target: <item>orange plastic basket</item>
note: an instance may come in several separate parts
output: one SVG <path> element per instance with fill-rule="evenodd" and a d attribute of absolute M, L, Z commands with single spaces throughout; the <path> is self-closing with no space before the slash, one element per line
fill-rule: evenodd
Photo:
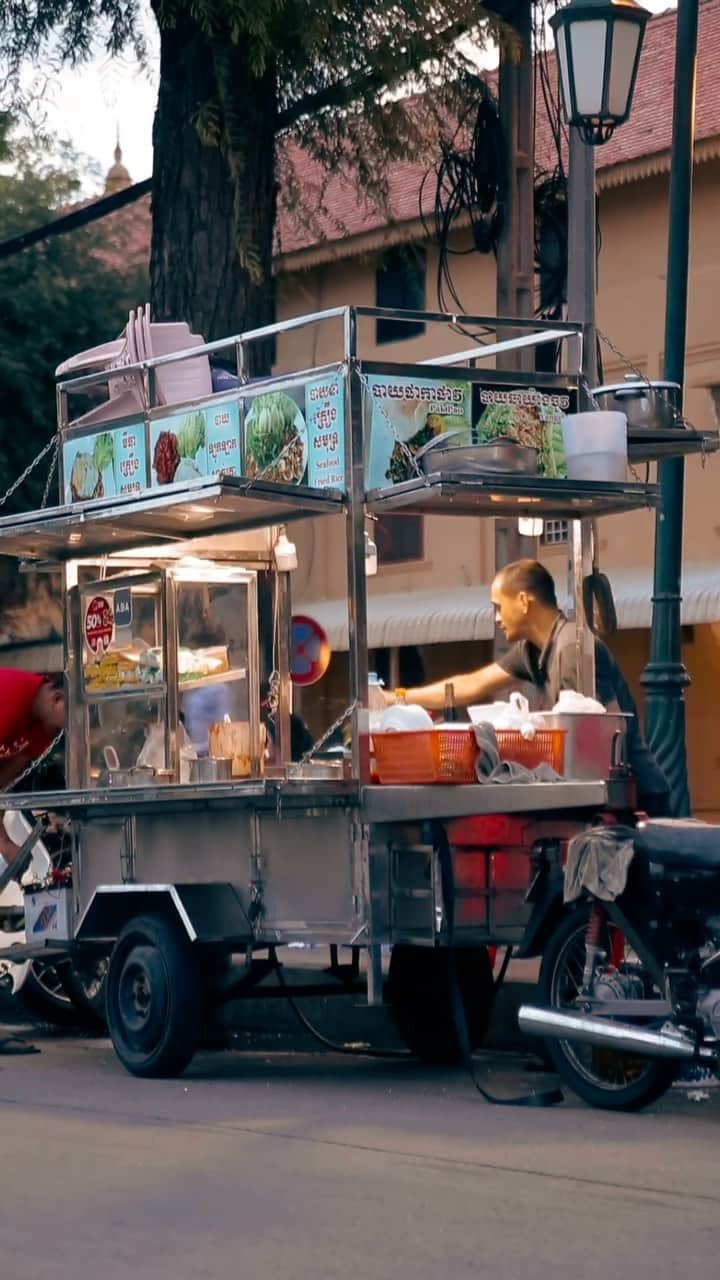
<path fill-rule="evenodd" d="M 471 727 L 460 726 L 457 728 L 380 733 L 372 736 L 376 768 L 380 783 L 386 785 L 471 783 L 477 781 L 475 766 L 479 750 Z"/>
<path fill-rule="evenodd" d="M 549 765 L 559 774 L 563 774 L 566 730 L 553 729 L 537 729 L 533 739 L 525 740 L 519 730 L 497 730 L 496 734 L 500 756 L 503 760 L 518 763 L 529 769 L 535 769 L 541 764 Z"/>

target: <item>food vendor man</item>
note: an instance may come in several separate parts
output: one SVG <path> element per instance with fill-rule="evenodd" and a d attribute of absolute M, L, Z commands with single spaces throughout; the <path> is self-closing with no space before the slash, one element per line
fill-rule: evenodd
<path fill-rule="evenodd" d="M 9 789 L 33 760 L 41 757 L 65 725 L 65 705 L 64 682 L 62 675 L 46 676 L 10 668 L 0 668 L 0 791 Z M 0 854 L 9 864 L 17 854 L 19 848 L 7 835 L 4 825 L 0 820 Z"/>
<path fill-rule="evenodd" d="M 553 708 L 562 689 L 576 689 L 576 625 L 567 618 L 558 607 L 553 577 L 539 562 L 525 559 L 511 563 L 499 572 L 492 584 L 491 597 L 497 623 L 511 646 L 498 660 L 481 668 L 404 692 L 404 701 L 433 710 L 443 710 L 447 683 L 452 682 L 457 707 L 490 701 L 514 683 L 528 682 L 541 692 L 544 709 Z M 665 778 L 642 736 L 633 697 L 612 654 L 601 640 L 595 639 L 596 697 L 609 711 L 619 711 L 630 714 L 626 741 L 628 761 L 636 777 L 639 807 L 653 816 L 665 816 L 669 810 L 669 788 Z M 394 702 L 396 695 L 386 693 L 386 701 Z"/>

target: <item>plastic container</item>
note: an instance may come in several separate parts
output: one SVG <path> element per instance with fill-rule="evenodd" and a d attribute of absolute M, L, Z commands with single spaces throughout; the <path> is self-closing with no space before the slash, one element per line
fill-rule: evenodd
<path fill-rule="evenodd" d="M 472 728 L 463 726 L 455 728 L 383 733 L 373 735 L 374 756 L 379 782 L 384 785 L 449 784 L 473 783 L 477 781 L 475 766 L 478 754 L 477 744 Z"/>
<path fill-rule="evenodd" d="M 627 419 L 624 413 L 598 410 L 565 416 L 562 420 L 562 430 L 569 479 L 620 482 L 625 481 L 627 470 Z"/>

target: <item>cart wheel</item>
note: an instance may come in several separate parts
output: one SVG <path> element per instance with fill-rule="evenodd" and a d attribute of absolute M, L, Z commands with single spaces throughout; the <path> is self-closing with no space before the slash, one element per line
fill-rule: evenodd
<path fill-rule="evenodd" d="M 447 948 L 426 948 L 403 944 L 394 946 L 391 955 L 388 985 L 388 996 L 400 1034 L 411 1051 L 422 1060 L 429 1063 L 451 1065 L 461 1061 L 462 1055 L 455 1027 L 450 997 L 449 972 L 449 953 Z M 482 1042 L 488 1027 L 494 998 L 493 973 L 486 947 L 466 947 L 455 949 L 455 964 L 466 1017 L 471 1048 L 476 1050 Z"/>
<path fill-rule="evenodd" d="M 106 986 L 106 1003 L 108 1027 L 116 1054 L 127 1070 L 137 1077 L 171 1077 L 181 1074 L 190 1061 L 198 1045 L 203 1015 L 203 986 L 197 960 L 188 941 L 179 929 L 158 916 L 142 916 L 130 921 L 121 933 L 111 956 Z"/>

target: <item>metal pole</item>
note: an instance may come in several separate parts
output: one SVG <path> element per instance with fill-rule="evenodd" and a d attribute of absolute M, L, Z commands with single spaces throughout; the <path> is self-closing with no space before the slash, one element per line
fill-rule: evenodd
<path fill-rule="evenodd" d="M 501 41 L 498 80 L 499 111 L 503 143 L 505 178 L 505 219 L 497 250 L 496 302 L 498 317 L 533 318 L 534 310 L 534 69 L 532 50 L 532 13 L 530 0 L 521 0 L 510 19 L 519 40 L 519 50 L 505 48 Z M 495 520 L 495 572 L 512 561 L 537 555 L 536 539 L 519 534 L 517 519 Z M 535 349 L 528 349 L 503 356 L 504 369 L 532 370 L 535 366 Z M 495 628 L 493 655 L 498 658 L 507 647 L 503 634 Z M 516 331 L 510 330 L 507 336 L 517 337 Z"/>
<path fill-rule="evenodd" d="M 686 752 L 684 690 L 690 679 L 681 659 L 681 597 L 684 460 L 672 459 L 658 464 L 661 504 L 656 522 L 651 658 L 641 680 L 647 692 L 646 718 L 649 743 L 667 777 L 671 792 L 671 809 L 673 816 L 686 816 L 690 811 Z M 679 0 L 678 8 L 669 204 L 669 224 L 664 361 L 663 377 L 684 387 L 691 204 L 694 145 L 698 17 L 698 0 Z"/>
<path fill-rule="evenodd" d="M 568 355 L 572 372 L 582 371 L 579 406 L 581 411 L 589 407 L 589 389 L 597 385 L 596 293 L 597 289 L 597 227 L 594 149 L 583 142 L 577 129 L 571 127 L 569 143 L 568 202 L 568 320 L 583 325 L 583 338 L 568 341 Z M 572 532 L 569 589 L 576 625 L 576 663 L 577 689 L 589 696 L 595 696 L 595 654 L 594 637 L 584 618 L 582 583 L 592 561 L 592 526 L 590 520 L 572 521 Z"/>

